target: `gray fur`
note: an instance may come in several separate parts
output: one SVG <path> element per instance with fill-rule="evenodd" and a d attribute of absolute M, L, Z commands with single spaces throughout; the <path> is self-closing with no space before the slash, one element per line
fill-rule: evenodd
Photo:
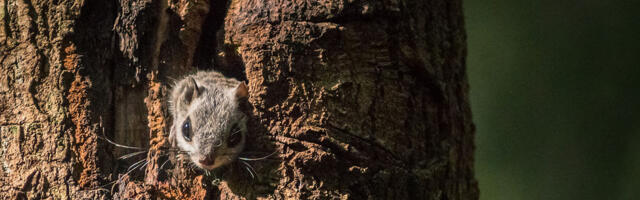
<path fill-rule="evenodd" d="M 171 128 L 169 138 L 173 146 L 176 146 L 182 150 L 188 152 L 190 159 L 200 168 L 211 170 L 229 163 L 234 160 L 243 149 L 247 130 L 246 125 L 247 117 L 239 108 L 239 103 L 245 99 L 236 97 L 236 91 L 241 83 L 234 79 L 225 77 L 217 72 L 209 71 L 211 72 L 199 72 L 195 74 L 187 76 L 178 81 L 171 91 L 170 98 L 170 111 L 173 117 L 173 124 Z M 242 136 L 239 144 L 234 147 L 229 147 L 227 143 L 230 136 L 232 127 L 236 123 Z M 191 129 L 191 142 L 186 141 L 182 132 L 183 126 L 187 119 L 190 119 Z M 215 160 L 213 165 L 207 166 L 200 164 L 198 160 L 203 158 L 207 155 L 212 155 Z"/>

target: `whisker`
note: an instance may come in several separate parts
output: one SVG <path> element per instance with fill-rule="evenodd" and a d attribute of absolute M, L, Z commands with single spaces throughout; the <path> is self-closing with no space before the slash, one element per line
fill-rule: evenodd
<path fill-rule="evenodd" d="M 245 161 L 252 161 L 263 160 L 275 154 L 276 152 L 277 154 L 277 150 L 268 155 L 262 157 L 254 158 L 238 157 L 238 159 Z"/>
<path fill-rule="evenodd" d="M 130 166 L 127 170 L 127 172 L 123 175 L 118 178 L 118 180 L 116 180 L 116 183 L 119 183 L 122 179 L 123 177 L 128 176 L 134 170 L 140 166 L 140 163 L 144 162 L 145 166 L 147 164 L 146 159 L 144 159 L 139 161 L 138 161 Z M 112 192 L 116 185 L 115 183 L 112 187 Z"/>
<path fill-rule="evenodd" d="M 106 186 L 114 183 L 117 181 L 111 181 L 111 182 L 92 188 L 94 189 L 81 190 L 84 191 L 109 191 L 108 189 L 104 188 Z"/>
<path fill-rule="evenodd" d="M 132 153 L 127 154 L 120 157 L 117 159 L 127 159 L 135 156 L 138 155 L 148 152 L 149 151 L 144 150 L 146 151 L 140 151 Z"/>
<path fill-rule="evenodd" d="M 132 170 L 133 169 L 138 168 L 136 167 L 147 160 L 145 159 L 141 159 L 143 160 L 138 161 L 130 166 L 127 170 L 128 172 L 126 173 L 127 175 L 130 170 L 131 172 Z"/>
<path fill-rule="evenodd" d="M 136 167 L 130 170 L 125 173 L 124 174 L 121 178 L 120 176 L 120 179 L 117 181 L 120 182 L 122 177 L 127 176 L 129 176 L 130 173 L 138 167 Z"/>
<path fill-rule="evenodd" d="M 142 164 L 139 168 L 142 172 L 144 168 L 145 170 L 145 167 L 148 163 L 148 161 L 145 161 L 144 164 Z"/>
<path fill-rule="evenodd" d="M 253 173 L 249 167 L 248 169 L 245 165 L 245 169 L 247 169 L 247 170 L 250 174 L 253 180 L 254 178 L 255 180 L 255 177 Z"/>
<path fill-rule="evenodd" d="M 185 151 L 175 148 L 161 148 L 163 147 L 157 149 L 159 150 L 171 152 L 186 153 L 188 152 L 186 151 Z"/>
<path fill-rule="evenodd" d="M 198 172 L 196 170 L 200 168 L 196 168 L 198 167 L 194 164 L 191 164 L 190 166 L 190 170 L 193 172 Z"/>
<path fill-rule="evenodd" d="M 187 162 L 187 168 L 191 170 L 191 168 L 192 170 L 195 165 L 193 163 L 189 162 Z"/>
<path fill-rule="evenodd" d="M 112 181 L 103 185 L 99 186 L 98 187 L 98 188 L 102 188 L 108 185 L 109 185 L 113 184 L 117 182 L 117 180 L 113 180 L 115 181 Z"/>
<path fill-rule="evenodd" d="M 160 166 L 160 170 L 164 170 L 163 169 L 165 165 L 170 159 L 167 158 L 167 160 L 163 162 L 164 163 Z"/>
<path fill-rule="evenodd" d="M 112 194 L 112 196 L 117 185 L 120 185 L 120 183 L 122 176 L 120 177 L 116 180 L 116 183 L 111 186 L 110 194 Z"/>
<path fill-rule="evenodd" d="M 255 172 L 255 168 L 252 167 L 252 165 L 246 162 L 242 161 L 242 162 Z"/>
<path fill-rule="evenodd" d="M 111 144 L 121 148 L 131 149 L 142 150 L 146 150 L 146 148 L 136 147 L 130 146 L 119 144 L 107 138 L 104 134 L 104 132 L 102 133 L 102 137 L 97 137 L 106 141 Z"/>
<path fill-rule="evenodd" d="M 245 170 L 246 168 L 247 170 L 250 174 L 253 180 L 254 178 L 255 180 L 255 177 L 254 172 L 251 171 L 256 171 L 252 169 L 254 168 L 249 164 L 247 162 L 241 161 L 241 164 L 242 162 L 245 166 Z"/>

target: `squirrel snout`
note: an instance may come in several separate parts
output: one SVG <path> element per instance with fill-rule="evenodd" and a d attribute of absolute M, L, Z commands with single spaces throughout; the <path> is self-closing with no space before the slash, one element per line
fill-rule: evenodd
<path fill-rule="evenodd" d="M 213 165 L 215 160 L 213 157 L 213 155 L 207 155 L 209 156 L 205 156 L 199 159 L 199 163 L 203 165 L 208 166 Z"/>

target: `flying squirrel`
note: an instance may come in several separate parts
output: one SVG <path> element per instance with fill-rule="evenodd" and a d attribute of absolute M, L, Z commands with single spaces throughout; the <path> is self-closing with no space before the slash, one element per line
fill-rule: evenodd
<path fill-rule="evenodd" d="M 197 167 L 208 170 L 212 170 L 227 165 L 235 160 L 244 148 L 247 130 L 247 116 L 240 109 L 242 103 L 247 100 L 248 92 L 246 84 L 235 79 L 226 77 L 216 71 L 202 71 L 180 79 L 171 90 L 169 104 L 173 121 L 170 131 L 169 140 L 172 145 L 187 153 L 190 159 Z"/>

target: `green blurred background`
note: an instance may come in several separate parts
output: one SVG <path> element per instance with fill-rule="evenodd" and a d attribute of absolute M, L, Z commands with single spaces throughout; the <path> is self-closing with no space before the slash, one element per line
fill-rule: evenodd
<path fill-rule="evenodd" d="M 481 199 L 538 200 L 545 199 L 640 199 L 640 1 L 610 1 L 588 0 L 562 1 L 540 0 L 467 0 L 464 5 L 468 40 L 468 74 L 471 86 L 471 101 L 476 127 L 476 176 L 480 183 Z"/>

